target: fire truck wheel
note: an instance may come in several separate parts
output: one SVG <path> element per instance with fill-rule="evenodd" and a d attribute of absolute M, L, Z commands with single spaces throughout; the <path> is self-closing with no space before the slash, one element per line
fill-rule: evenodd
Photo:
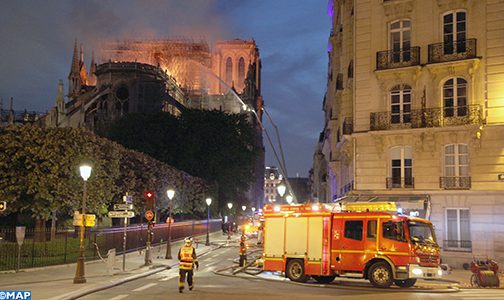
<path fill-rule="evenodd" d="M 415 279 L 407 279 L 403 280 L 396 280 L 394 281 L 395 285 L 396 285 L 402 288 L 408 288 L 414 286 L 417 280 Z"/>
<path fill-rule="evenodd" d="M 287 277 L 291 280 L 297 282 L 305 282 L 308 280 L 309 276 L 306 275 L 304 271 L 304 265 L 303 260 L 297 259 L 293 259 L 288 262 L 287 267 Z"/>
<path fill-rule="evenodd" d="M 370 281 L 373 286 L 381 288 L 385 288 L 390 287 L 393 281 L 392 277 L 393 277 L 391 269 L 388 263 L 381 261 L 383 262 L 377 262 L 372 265 L 369 269 L 368 277 Z"/>
<path fill-rule="evenodd" d="M 327 276 L 318 276 L 312 275 L 312 278 L 319 283 L 323 284 L 327 284 L 333 282 L 336 276 L 335 275 Z"/>

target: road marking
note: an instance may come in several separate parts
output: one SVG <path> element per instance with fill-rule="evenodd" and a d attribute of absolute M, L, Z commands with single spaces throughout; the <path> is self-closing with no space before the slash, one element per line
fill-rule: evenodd
<path fill-rule="evenodd" d="M 173 278 L 178 277 L 178 275 L 176 274 L 172 274 L 174 275 L 166 276 L 163 278 L 158 281 L 167 281 Z"/>
<path fill-rule="evenodd" d="M 462 297 L 459 299 L 466 299 L 468 300 L 475 299 L 494 300 L 502 300 L 504 295 L 491 297 L 483 295 L 481 296 L 476 296 Z"/>
<path fill-rule="evenodd" d="M 157 283 L 151 283 L 146 285 L 133 290 L 131 291 L 136 292 L 141 291 L 149 288 L 153 286 L 157 285 Z"/>
<path fill-rule="evenodd" d="M 128 294 L 121 294 L 123 295 L 118 295 L 114 297 L 109 299 L 110 300 L 119 300 L 125 298 L 129 296 Z"/>

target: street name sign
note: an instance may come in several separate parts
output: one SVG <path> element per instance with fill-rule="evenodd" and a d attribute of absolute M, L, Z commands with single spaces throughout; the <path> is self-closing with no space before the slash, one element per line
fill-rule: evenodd
<path fill-rule="evenodd" d="M 114 204 L 114 209 L 115 211 L 126 210 L 133 210 L 133 204 L 130 204 L 123 203 L 119 204 Z"/>
<path fill-rule="evenodd" d="M 134 217 L 135 213 L 132 211 L 110 211 L 108 214 L 109 217 L 112 218 L 130 218 Z"/>

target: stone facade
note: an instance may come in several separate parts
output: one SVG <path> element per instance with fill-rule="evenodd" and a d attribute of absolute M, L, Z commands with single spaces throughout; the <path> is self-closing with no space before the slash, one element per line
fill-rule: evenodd
<path fill-rule="evenodd" d="M 431 219 L 434 223 L 438 241 L 443 249 L 444 261 L 458 266 L 471 260 L 473 256 L 488 256 L 504 262 L 504 133 L 504 22 L 501 16 L 504 11 L 504 1 L 448 0 L 388 0 L 382 1 L 360 0 L 330 0 L 330 13 L 333 23 L 329 44 L 329 62 L 327 92 L 324 102 L 325 126 L 319 153 L 327 166 L 325 188 L 329 199 L 390 200 L 402 205 L 407 213 L 417 214 Z M 314 173 L 324 169 L 320 165 Z"/>

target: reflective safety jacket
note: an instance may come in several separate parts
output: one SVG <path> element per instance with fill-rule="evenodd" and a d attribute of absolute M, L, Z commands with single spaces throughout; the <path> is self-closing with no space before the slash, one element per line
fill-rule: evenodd
<path fill-rule="evenodd" d="M 197 264 L 197 258 L 196 253 L 194 247 L 190 246 L 189 247 L 185 246 L 182 246 L 180 250 L 178 256 L 179 261 L 180 259 L 179 267 L 180 269 L 187 270 L 192 270 L 195 263 Z"/>
<path fill-rule="evenodd" d="M 242 255 L 246 255 L 247 246 L 246 246 L 245 242 L 240 242 L 239 254 Z"/>

